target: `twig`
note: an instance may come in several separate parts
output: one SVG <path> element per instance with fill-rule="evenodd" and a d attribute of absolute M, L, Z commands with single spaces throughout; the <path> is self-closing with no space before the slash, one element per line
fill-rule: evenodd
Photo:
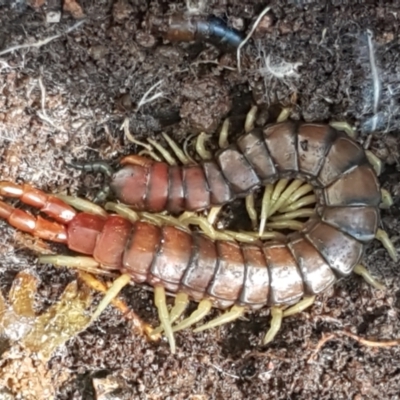
<path fill-rule="evenodd" d="M 253 26 L 249 33 L 245 38 L 239 45 L 237 49 L 237 67 L 239 74 L 241 71 L 240 61 L 241 53 L 241 49 L 249 40 L 250 39 L 261 20 L 265 15 L 271 8 L 271 7 L 267 6 L 261 13 L 258 17 L 253 25 Z"/>
<path fill-rule="evenodd" d="M 373 81 L 373 90 L 374 94 L 373 111 L 375 115 L 378 110 L 379 103 L 381 95 L 381 85 L 378 74 L 375 58 L 373 43 L 372 41 L 373 35 L 372 31 L 368 29 L 367 34 L 369 54 L 369 59 L 371 68 L 371 72 Z M 376 124 L 376 122 L 373 123 Z"/>
<path fill-rule="evenodd" d="M 13 46 L 7 49 L 0 52 L 0 56 L 14 51 L 17 50 L 25 48 L 38 47 L 38 48 L 49 43 L 50 42 L 64 35 L 69 33 L 74 30 L 78 28 L 84 23 L 85 23 L 85 20 L 83 20 L 73 25 L 64 32 L 47 38 L 34 43 L 27 43 L 20 45 Z"/>
<path fill-rule="evenodd" d="M 385 348 L 392 347 L 400 345 L 400 339 L 397 339 L 385 341 L 376 341 L 363 338 L 346 330 L 337 331 L 337 332 L 325 335 L 321 338 L 312 354 L 308 360 L 308 363 L 312 363 L 318 353 L 325 344 L 329 341 L 333 339 L 338 339 L 342 336 L 346 336 L 351 338 L 359 343 L 364 346 L 376 348 Z"/>

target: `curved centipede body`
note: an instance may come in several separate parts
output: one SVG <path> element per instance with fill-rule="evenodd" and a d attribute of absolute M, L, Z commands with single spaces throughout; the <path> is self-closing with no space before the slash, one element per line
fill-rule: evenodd
<path fill-rule="evenodd" d="M 59 199 L 32 188 L 28 185 L 20 186 L 7 182 L 0 183 L 0 195 L 15 197 L 56 219 L 58 223 L 36 218 L 0 201 L 0 217 L 7 220 L 11 225 L 45 239 L 66 243 L 71 250 L 91 257 L 86 266 L 100 271 L 117 270 L 136 283 L 147 283 L 156 288 L 183 295 L 198 302 L 207 309 L 214 307 L 224 309 L 232 306 L 230 320 L 236 318 L 246 310 L 256 310 L 266 305 L 277 308 L 299 303 L 302 298 L 320 293 L 332 285 L 338 276 L 349 275 L 360 261 L 367 243 L 375 237 L 379 222 L 379 206 L 381 195 L 377 177 L 362 147 L 351 138 L 327 125 L 319 124 L 285 122 L 253 130 L 240 137 L 236 143 L 220 151 L 214 161 L 206 161 L 198 165 L 180 167 L 133 157 L 126 157 L 126 165 L 111 178 L 111 186 L 121 200 L 138 208 L 157 212 L 165 209 L 176 213 L 183 209 L 196 210 L 227 203 L 237 196 L 245 196 L 259 187 L 282 178 L 299 178 L 313 185 L 317 201 L 315 212 L 299 231 L 286 235 L 283 240 L 249 243 L 242 243 L 231 240 L 213 240 L 202 233 L 167 225 L 159 225 L 134 217 L 120 215 L 79 213 Z M 161 299 L 158 303 L 156 290 L 156 303 L 164 305 L 159 317 L 166 323 L 164 327 L 173 351 L 174 344 L 165 304 Z M 40 258 L 44 262 L 63 264 L 71 261 L 51 256 Z M 174 327 L 177 331 L 199 320 L 190 317 Z M 226 322 L 223 318 L 207 327 Z"/>

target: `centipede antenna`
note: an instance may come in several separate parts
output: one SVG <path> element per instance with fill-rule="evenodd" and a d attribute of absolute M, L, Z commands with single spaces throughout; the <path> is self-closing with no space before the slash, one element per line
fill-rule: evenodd
<path fill-rule="evenodd" d="M 259 235 L 261 235 L 264 233 L 266 221 L 267 221 L 269 211 L 271 204 L 271 198 L 273 191 L 273 184 L 267 184 L 265 188 L 262 200 L 262 204 L 260 218 Z"/>
<path fill-rule="evenodd" d="M 256 106 L 252 106 L 249 112 L 247 113 L 244 127 L 245 133 L 249 133 L 250 131 L 254 129 L 254 125 L 257 113 L 258 107 Z"/>
<path fill-rule="evenodd" d="M 283 312 L 281 308 L 279 307 L 272 307 L 271 310 L 271 317 L 272 315 L 271 321 L 270 328 L 267 332 L 264 338 L 263 343 L 265 345 L 271 342 L 274 338 L 280 329 L 281 327 L 283 316 Z"/>
<path fill-rule="evenodd" d="M 211 136 L 204 133 L 206 132 L 201 132 L 198 136 L 196 142 L 195 148 L 197 153 L 202 159 L 203 160 L 208 160 L 212 159 L 212 155 L 210 151 L 207 150 L 205 146 L 205 141 Z"/>
<path fill-rule="evenodd" d="M 167 134 L 163 132 L 162 131 L 162 135 L 176 156 L 183 165 L 187 165 L 194 162 L 194 160 L 188 158 L 186 155 L 173 139 Z"/>
<path fill-rule="evenodd" d="M 282 318 L 288 317 L 297 314 L 305 310 L 314 304 L 316 296 L 307 296 L 309 297 L 304 297 L 301 301 L 291 307 L 290 307 L 283 311 Z"/>
<path fill-rule="evenodd" d="M 106 211 L 101 207 L 94 203 L 88 200 L 72 196 L 65 195 L 61 194 L 57 194 L 54 196 L 75 208 L 80 211 L 86 212 L 91 214 L 98 215 L 106 217 L 108 215 Z"/>
<path fill-rule="evenodd" d="M 197 333 L 202 331 L 216 327 L 233 321 L 243 315 L 245 311 L 245 307 L 241 306 L 234 305 L 230 310 L 224 313 L 218 317 L 199 327 L 193 330 L 193 332 Z"/>
<path fill-rule="evenodd" d="M 114 169 L 112 168 L 110 164 L 104 161 L 100 160 L 101 161 L 96 161 L 83 163 L 75 161 L 72 161 L 67 164 L 68 167 L 71 167 L 75 169 L 93 173 L 100 173 L 105 176 L 111 178 L 114 173 Z"/>
<path fill-rule="evenodd" d="M 378 228 L 375 238 L 380 241 L 389 254 L 393 261 L 397 262 L 398 258 L 397 251 L 393 243 L 390 239 L 386 231 L 383 230 Z"/>
<path fill-rule="evenodd" d="M 255 208 L 254 195 L 253 193 L 248 194 L 245 199 L 245 204 L 247 212 L 251 221 L 254 230 L 255 229 L 257 228 L 257 213 Z"/>
<path fill-rule="evenodd" d="M 264 15 L 272 8 L 268 6 L 262 11 L 254 23 L 249 33 L 245 38 L 239 45 L 237 49 L 237 64 L 238 72 L 241 73 L 241 50 L 244 45 L 248 42 L 252 35 L 264 16 Z"/>
<path fill-rule="evenodd" d="M 205 317 L 210 311 L 212 307 L 212 301 L 207 299 L 203 299 L 203 300 L 199 302 L 198 307 L 189 317 L 183 320 L 172 328 L 172 331 L 175 332 L 185 329 L 196 323 Z"/>
<path fill-rule="evenodd" d="M 162 156 L 169 165 L 173 166 L 177 165 L 177 162 L 176 161 L 168 150 L 166 149 L 157 142 L 154 140 L 150 138 L 147 139 L 150 144 L 159 151 Z"/>
<path fill-rule="evenodd" d="M 111 286 L 107 291 L 105 295 L 98 305 L 97 309 L 93 314 L 91 318 L 91 323 L 94 322 L 113 300 L 116 298 L 123 288 L 131 282 L 131 277 L 127 274 L 123 274 L 116 279 L 115 279 Z"/>
<path fill-rule="evenodd" d="M 361 276 L 367 283 L 379 290 L 385 290 L 385 286 L 375 279 L 371 274 L 365 267 L 365 266 L 359 264 L 354 268 L 353 272 Z"/>

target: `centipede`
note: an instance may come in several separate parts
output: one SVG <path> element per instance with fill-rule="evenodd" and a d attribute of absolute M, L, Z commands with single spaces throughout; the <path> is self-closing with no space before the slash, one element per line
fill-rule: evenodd
<path fill-rule="evenodd" d="M 122 203 L 109 202 L 102 208 L 88 201 L 72 197 L 47 194 L 26 184 L 0 182 L 0 196 L 15 198 L 38 209 L 52 221 L 0 202 L 0 217 L 16 228 L 43 239 L 64 244 L 78 256 L 50 255 L 39 256 L 39 262 L 73 267 L 100 274 L 112 271 L 121 273 L 94 315 L 99 314 L 127 283 L 147 284 L 153 287 L 160 325 L 152 334 L 166 333 L 172 354 L 176 348 L 174 332 L 196 325 L 214 308 L 225 310 L 221 315 L 194 329 L 196 333 L 233 321 L 247 312 L 269 307 L 272 315 L 271 325 L 263 340 L 264 345 L 273 340 L 280 328 L 283 318 L 306 309 L 314 302 L 315 296 L 327 290 L 340 277 L 357 272 L 378 288 L 383 288 L 360 263 L 367 245 L 375 238 L 380 239 L 394 260 L 397 254 L 386 233 L 379 228 L 382 195 L 376 172 L 377 162 L 358 142 L 347 134 L 327 124 L 286 121 L 254 128 L 254 109 L 246 121 L 244 134 L 233 144 L 224 143 L 214 159 L 200 146 L 204 160 L 193 165 L 174 165 L 137 155 L 127 156 L 122 161 L 122 168 L 113 173 L 105 163 L 74 165 L 86 171 L 100 170 L 110 177 L 110 187 Z M 244 233 L 190 228 L 190 224 L 198 222 L 200 227 L 210 227 L 211 222 L 203 217 L 173 217 L 159 212 L 166 210 L 176 215 L 183 211 L 197 211 L 227 204 L 237 197 L 251 198 L 255 190 L 264 187 L 259 232 Z M 198 307 L 190 316 L 181 319 L 190 300 L 198 302 Z M 167 293 L 175 296 L 175 305 L 169 311 L 166 300 Z M 286 234 L 296 217 L 307 218 Z M 226 138 L 226 124 L 219 138 Z M 303 207 L 308 204 L 316 204 L 312 210 Z M 267 222 L 278 212 L 278 220 Z M 312 189 L 313 195 L 304 197 Z"/>

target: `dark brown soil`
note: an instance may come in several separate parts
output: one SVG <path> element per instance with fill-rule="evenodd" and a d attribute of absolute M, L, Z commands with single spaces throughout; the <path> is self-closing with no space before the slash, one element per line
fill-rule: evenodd
<path fill-rule="evenodd" d="M 382 212 L 382 225 L 398 248 L 400 224 L 399 148 L 400 104 L 400 60 L 399 11 L 396 2 L 367 0 L 351 1 L 276 0 L 269 2 L 271 10 L 242 51 L 241 74 L 236 70 L 236 55 L 204 42 L 171 44 L 150 32 L 146 23 L 149 19 L 187 10 L 185 1 L 148 0 L 80 1 L 86 17 L 83 24 L 67 34 L 61 34 L 79 21 L 66 12 L 59 24 L 48 25 L 45 21 L 46 7 L 31 8 L 22 0 L 10 2 L 0 1 L 0 179 L 31 183 L 47 191 L 93 196 L 102 181 L 66 167 L 69 161 L 100 159 L 116 161 L 123 155 L 137 150 L 120 128 L 125 117 L 129 117 L 131 133 L 140 139 L 149 136 L 159 141 L 163 130 L 179 141 L 202 130 L 215 133 L 226 115 L 241 116 L 255 103 L 274 117 L 277 107 L 291 106 L 291 118 L 312 121 L 344 120 L 358 127 L 360 139 L 383 160 L 385 169 L 380 182 L 393 196 L 395 203 L 390 210 Z M 287 319 L 274 342 L 268 347 L 259 346 L 269 322 L 268 310 L 249 315 L 243 320 L 200 334 L 194 334 L 189 330 L 177 334 L 178 353 L 171 356 L 167 343 L 147 343 L 143 337 L 133 334 L 128 324 L 119 313 L 110 307 L 94 325 L 73 339 L 50 360 L 51 372 L 68 370 L 71 377 L 58 388 L 57 399 L 94 399 L 94 386 L 102 377 L 115 378 L 117 389 L 112 399 L 398 399 L 400 390 L 400 347 L 369 348 L 338 332 L 346 330 L 365 338 L 380 340 L 400 338 L 400 275 L 396 265 L 377 241 L 368 248 L 364 263 L 388 288 L 383 292 L 373 289 L 359 278 L 353 276 L 338 283 L 330 293 L 320 297 L 310 311 Z M 0 223 L 0 288 L 6 294 L 17 271 L 28 269 L 38 275 L 42 281 L 37 298 L 37 310 L 42 310 L 58 298 L 68 282 L 75 278 L 74 272 L 37 264 L 35 255 L 16 240 L 14 230 Z M 266 2 L 250 0 L 191 0 L 189 4 L 207 3 L 202 14 L 219 16 L 247 34 Z M 149 322 L 155 324 L 157 320 L 151 292 L 133 286 L 123 292 L 130 306 Z M 378 106 L 374 111 L 374 85 L 370 63 L 367 30 L 371 31 L 381 91 Z M 160 80 L 163 96 L 138 108 L 140 100 L 148 89 Z M 9 47 L 29 43 L 33 46 L 2 54 Z M 334 336 L 317 351 L 317 343 L 327 335 L 336 332 Z M 60 33 L 60 37 L 38 47 L 33 44 Z M 263 111 L 259 123 L 269 118 Z"/>

